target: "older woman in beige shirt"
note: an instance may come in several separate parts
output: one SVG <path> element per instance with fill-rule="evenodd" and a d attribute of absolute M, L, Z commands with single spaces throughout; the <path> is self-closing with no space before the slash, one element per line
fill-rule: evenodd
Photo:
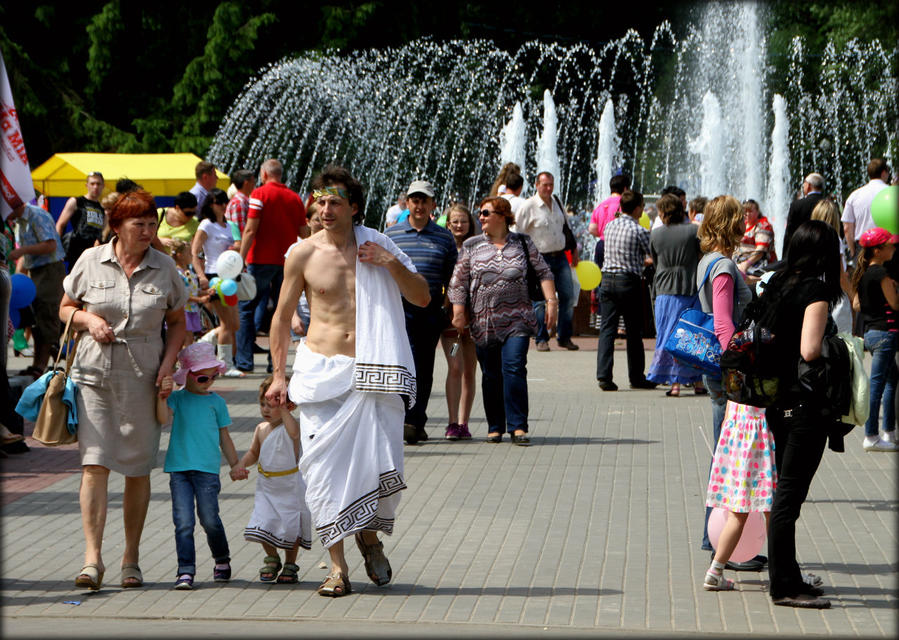
<path fill-rule="evenodd" d="M 86 250 L 64 281 L 64 293 L 59 317 L 66 322 L 73 315 L 73 326 L 83 334 L 73 365 L 72 378 L 78 385 L 78 432 L 82 469 L 80 501 L 86 545 L 84 565 L 75 582 L 78 587 L 99 590 L 105 570 L 101 549 L 107 509 L 107 488 L 110 469 L 125 475 L 123 503 L 125 540 L 121 587 L 142 587 L 138 547 L 150 498 L 149 476 L 159 448 L 160 426 L 155 417 L 156 389 L 162 377 L 171 374 L 185 331 L 183 308 L 188 294 L 172 259 L 149 246 L 156 234 L 157 216 L 152 196 L 143 190 L 122 194 L 109 213 L 109 225 L 116 235 L 110 243 Z M 166 327 L 165 339 L 161 336 L 164 322 Z"/>

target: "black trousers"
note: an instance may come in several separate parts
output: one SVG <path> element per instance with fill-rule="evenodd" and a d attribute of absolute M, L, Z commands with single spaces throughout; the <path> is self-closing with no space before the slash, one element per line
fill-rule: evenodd
<path fill-rule="evenodd" d="M 642 318 L 641 277 L 635 274 L 611 273 L 604 275 L 600 287 L 600 300 L 602 311 L 602 319 L 598 342 L 596 379 L 612 381 L 613 377 L 614 344 L 618 329 L 619 317 L 624 317 L 626 336 L 628 375 L 631 384 L 639 383 L 645 380 L 645 357 L 642 340 Z"/>
<path fill-rule="evenodd" d="M 768 540 L 770 595 L 774 599 L 799 595 L 805 587 L 796 557 L 795 525 L 808 492 L 813 477 L 820 463 L 828 437 L 828 426 L 820 416 L 812 413 L 798 420 L 783 417 L 783 413 L 772 409 L 767 412 L 767 420 L 775 441 L 775 459 L 778 477 L 770 518 Z"/>
<path fill-rule="evenodd" d="M 432 387 L 436 350 L 441 334 L 447 325 L 447 315 L 440 306 L 432 306 L 422 309 L 410 309 L 411 305 L 405 303 L 406 327 L 416 371 L 416 403 L 406 410 L 405 422 L 418 428 L 423 428 L 427 422 L 427 409 Z"/>

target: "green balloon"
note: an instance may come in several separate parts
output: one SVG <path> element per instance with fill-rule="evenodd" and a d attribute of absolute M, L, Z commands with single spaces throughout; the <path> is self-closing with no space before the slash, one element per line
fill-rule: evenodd
<path fill-rule="evenodd" d="M 871 214 L 875 225 L 888 231 L 893 234 L 899 234 L 899 185 L 894 185 L 886 188 L 877 193 L 871 204 Z"/>

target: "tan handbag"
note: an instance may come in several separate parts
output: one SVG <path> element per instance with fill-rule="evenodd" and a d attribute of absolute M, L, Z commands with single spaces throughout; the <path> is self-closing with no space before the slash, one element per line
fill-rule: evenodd
<path fill-rule="evenodd" d="M 72 312 L 66 325 L 59 351 L 53 366 L 52 374 L 47 383 L 46 391 L 43 397 L 32 437 L 47 446 L 58 446 L 77 442 L 77 433 L 71 434 L 68 429 L 68 408 L 63 402 L 63 398 L 80 335 L 72 332 L 72 320 L 77 310 Z M 58 370 L 63 348 L 73 336 L 75 338 L 72 346 L 67 352 L 64 370 Z"/>

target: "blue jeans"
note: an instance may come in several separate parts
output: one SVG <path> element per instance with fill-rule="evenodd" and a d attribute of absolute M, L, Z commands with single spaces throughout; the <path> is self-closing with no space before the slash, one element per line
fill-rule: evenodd
<path fill-rule="evenodd" d="M 873 437 L 878 435 L 878 423 L 882 404 L 883 408 L 882 431 L 892 431 L 896 428 L 895 417 L 895 399 L 897 383 L 899 377 L 895 357 L 899 343 L 899 334 L 881 330 L 872 330 L 865 331 L 864 338 L 865 350 L 870 351 L 873 356 L 871 369 L 870 388 L 869 415 L 865 424 L 865 435 Z"/>
<path fill-rule="evenodd" d="M 476 345 L 476 351 L 482 372 L 482 394 L 485 412 L 488 424 L 488 433 L 501 433 L 505 431 L 512 433 L 516 430 L 528 431 L 527 353 L 531 338 L 526 336 L 508 337 L 504 342 L 485 345 Z"/>
<path fill-rule="evenodd" d="M 236 350 L 235 359 L 236 367 L 244 371 L 252 371 L 254 367 L 253 354 L 253 347 L 257 333 L 263 321 L 268 300 L 271 294 L 278 296 L 283 278 L 283 265 L 250 264 L 247 271 L 255 278 L 257 287 L 256 296 L 251 300 L 239 302 L 239 326 L 236 337 Z"/>
<path fill-rule="evenodd" d="M 626 330 L 626 339 L 628 374 L 631 385 L 645 381 L 645 357 L 642 340 L 643 317 L 641 276 L 635 274 L 612 273 L 604 274 L 600 287 L 600 301 L 602 308 L 602 319 L 598 342 L 596 379 L 612 381 L 613 377 L 614 344 L 618 329 L 619 317 L 623 316 Z"/>
<path fill-rule="evenodd" d="M 573 314 L 572 301 L 574 295 L 569 264 L 564 254 L 554 255 L 541 254 L 553 273 L 559 304 L 557 328 L 557 339 L 560 344 L 568 342 L 572 334 L 572 318 Z M 534 303 L 538 327 L 536 342 L 548 342 L 549 338 L 545 323 L 545 301 Z"/>
<path fill-rule="evenodd" d="M 221 486 L 218 474 L 197 471 L 170 472 L 170 488 L 172 496 L 172 507 L 178 563 L 178 575 L 185 574 L 196 575 L 196 557 L 194 539 L 195 520 L 194 503 L 196 498 L 196 512 L 199 517 L 201 525 L 206 533 L 208 543 L 216 564 L 230 562 L 229 548 L 225 531 L 219 515 L 218 496 Z"/>
<path fill-rule="evenodd" d="M 721 378 L 715 378 L 705 375 L 704 380 L 712 405 L 713 430 L 712 453 L 712 459 L 714 455 L 720 435 L 722 425 L 726 410 L 727 397 L 723 389 Z M 702 541 L 701 548 L 707 550 L 713 549 L 708 536 L 708 520 L 712 511 L 712 507 L 706 507 Z M 702 492 L 703 500 L 705 500 L 705 492 Z M 711 473 L 711 463 L 710 461 L 709 474 Z"/>
<path fill-rule="evenodd" d="M 416 400 L 414 405 L 406 411 L 404 422 L 422 429 L 427 422 L 427 408 L 432 388 L 436 349 L 442 332 L 447 326 L 447 316 L 440 306 L 429 306 L 423 309 L 406 304 L 405 315 L 406 329 L 411 348 L 416 371 Z"/>

